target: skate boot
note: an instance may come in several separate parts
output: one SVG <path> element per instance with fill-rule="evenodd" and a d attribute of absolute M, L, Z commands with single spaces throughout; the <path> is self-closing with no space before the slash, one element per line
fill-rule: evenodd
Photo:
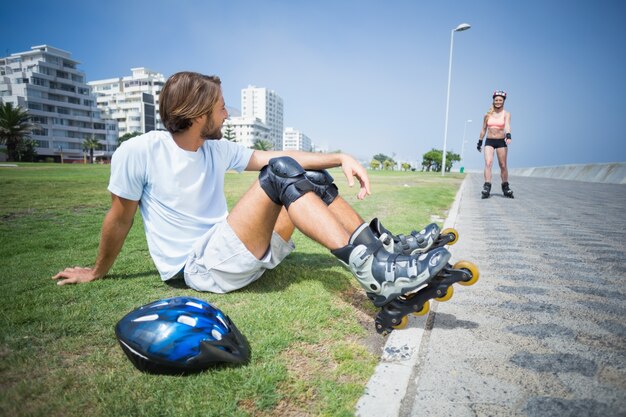
<path fill-rule="evenodd" d="M 376 307 L 380 307 L 405 294 L 414 291 L 428 283 L 445 267 L 451 255 L 445 248 L 437 248 L 423 254 L 411 256 L 386 251 L 382 243 L 374 234 L 367 224 L 363 223 L 351 236 L 348 244 L 344 247 L 331 251 L 334 255 L 347 265 Z"/>
<path fill-rule="evenodd" d="M 432 249 L 446 245 L 452 245 L 458 241 L 458 232 L 454 229 L 448 228 L 440 232 L 438 224 L 432 223 L 426 226 L 419 232 L 413 231 L 408 235 L 401 234 L 395 235 L 384 227 L 378 218 L 374 218 L 370 223 L 369 227 L 377 238 L 382 242 L 384 247 L 388 252 L 395 253 L 400 253 L 404 255 L 413 255 L 426 252 Z"/>
<path fill-rule="evenodd" d="M 509 187 L 509 183 L 507 182 L 503 182 L 501 186 L 502 186 L 502 190 L 505 197 L 512 198 L 514 198 L 513 193 L 513 192 Z"/>
<path fill-rule="evenodd" d="M 452 296 L 454 291 L 453 284 L 458 283 L 465 286 L 475 285 L 479 278 L 478 268 L 473 263 L 466 261 L 460 261 L 453 265 L 448 264 L 424 286 L 413 292 L 407 293 L 382 306 L 375 318 L 375 326 L 378 333 L 386 335 L 395 329 L 404 329 L 408 323 L 408 315 L 413 314 L 418 316 L 427 314 L 430 308 L 430 298 L 440 302 L 448 301 Z"/>
<path fill-rule="evenodd" d="M 491 189 L 491 183 L 489 182 L 485 182 L 483 188 L 482 192 L 481 190 L 482 199 L 484 199 L 489 198 Z"/>

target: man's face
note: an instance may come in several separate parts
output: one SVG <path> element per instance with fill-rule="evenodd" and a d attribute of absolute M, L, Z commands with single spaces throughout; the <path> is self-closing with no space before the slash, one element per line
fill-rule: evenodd
<path fill-rule="evenodd" d="M 222 133 L 221 129 L 224 122 L 228 117 L 228 113 L 225 107 L 225 103 L 222 95 L 220 92 L 220 96 L 216 105 L 213 110 L 211 118 L 207 118 L 201 132 L 202 139 L 222 139 Z"/>

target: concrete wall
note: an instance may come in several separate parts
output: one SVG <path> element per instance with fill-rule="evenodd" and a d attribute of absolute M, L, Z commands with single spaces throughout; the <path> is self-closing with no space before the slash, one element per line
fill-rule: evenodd
<path fill-rule="evenodd" d="M 567 165 L 543 167 L 519 168 L 509 169 L 510 176 L 527 176 L 590 182 L 597 182 L 617 184 L 626 184 L 626 162 L 619 162 L 617 163 L 589 164 L 573 165 Z"/>

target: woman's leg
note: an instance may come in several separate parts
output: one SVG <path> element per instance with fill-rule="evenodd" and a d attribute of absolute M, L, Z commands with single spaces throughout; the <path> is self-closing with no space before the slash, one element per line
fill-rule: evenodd
<path fill-rule="evenodd" d="M 508 147 L 501 147 L 496 150 L 498 160 L 500 169 L 501 179 L 502 183 L 508 182 L 508 172 L 507 163 Z"/>
<path fill-rule="evenodd" d="M 484 175 L 485 182 L 490 183 L 491 183 L 492 177 L 492 167 L 494 155 L 494 148 L 491 146 L 485 146 L 484 151 L 485 164 Z"/>

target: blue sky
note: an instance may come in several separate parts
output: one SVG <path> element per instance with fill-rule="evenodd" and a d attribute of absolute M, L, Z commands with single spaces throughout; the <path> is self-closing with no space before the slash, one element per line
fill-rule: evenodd
<path fill-rule="evenodd" d="M 240 90 L 250 84 L 275 90 L 285 101 L 285 125 L 301 130 L 319 145 L 344 151 L 366 160 L 380 152 L 415 164 L 428 149 L 443 147 L 450 33 L 459 23 L 471 23 L 472 29 L 455 34 L 447 148 L 460 154 L 465 121 L 469 119 L 464 156 L 466 168 L 481 168 L 484 162 L 475 147 L 483 116 L 490 104 L 493 89 L 508 90 L 507 110 L 511 111 L 513 143 L 508 157 L 511 168 L 582 163 L 626 161 L 625 107 L 626 87 L 626 60 L 625 35 L 626 1 L 535 0 L 467 1 L 368 1 L 269 1 L 208 0 L 0 1 L 0 55 L 24 51 L 35 45 L 46 44 L 69 51 L 90 80 L 130 75 L 130 68 L 144 66 L 168 76 L 183 69 L 221 76 L 227 105 L 240 108 Z"/>

